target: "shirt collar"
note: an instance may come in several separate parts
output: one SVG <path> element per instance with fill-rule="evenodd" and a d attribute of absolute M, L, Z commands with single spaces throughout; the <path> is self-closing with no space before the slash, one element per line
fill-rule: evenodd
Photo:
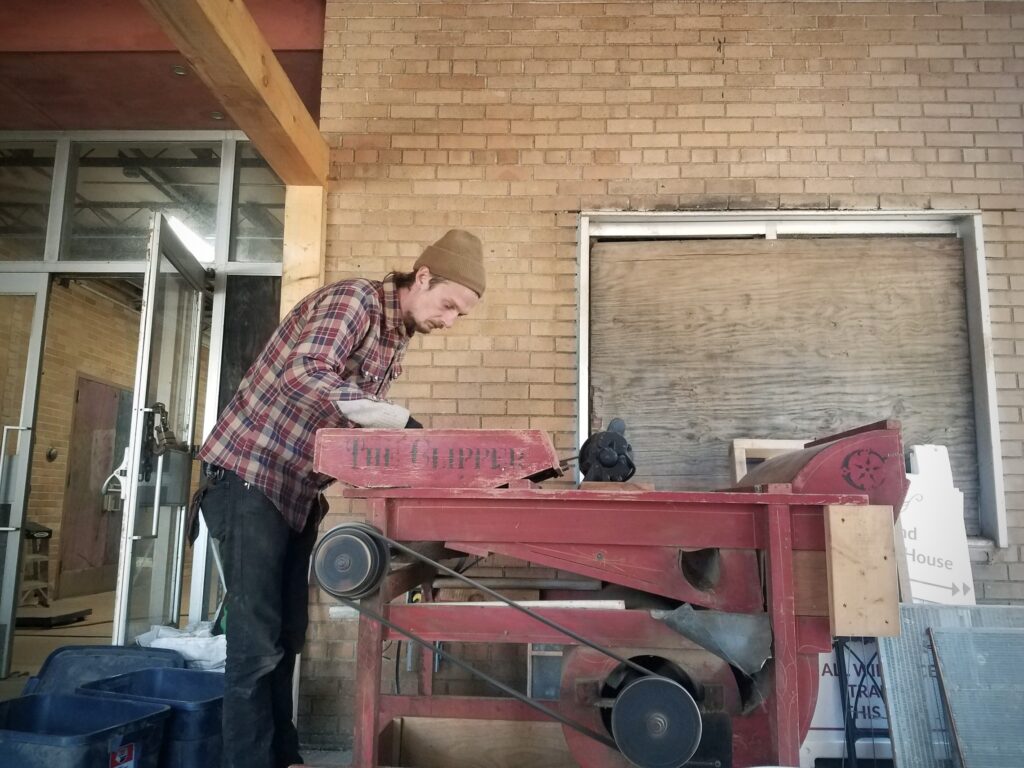
<path fill-rule="evenodd" d="M 386 328 L 396 331 L 402 337 L 408 336 L 402 317 L 398 292 L 392 278 L 388 277 L 382 282 L 384 319 Z"/>

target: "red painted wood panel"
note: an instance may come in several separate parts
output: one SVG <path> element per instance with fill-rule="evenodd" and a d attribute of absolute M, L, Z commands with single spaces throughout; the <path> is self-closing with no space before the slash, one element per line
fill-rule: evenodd
<path fill-rule="evenodd" d="M 323 429 L 317 432 L 314 462 L 316 470 L 348 485 L 360 488 L 493 488 L 560 466 L 548 433 L 540 430 L 481 430 L 459 429 L 425 430 Z"/>

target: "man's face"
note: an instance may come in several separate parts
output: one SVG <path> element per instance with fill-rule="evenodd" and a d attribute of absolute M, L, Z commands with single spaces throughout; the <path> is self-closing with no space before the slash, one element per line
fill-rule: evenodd
<path fill-rule="evenodd" d="M 403 316 L 407 329 L 421 333 L 428 334 L 437 329 L 446 329 L 451 327 L 459 317 L 468 314 L 480 299 L 474 291 L 458 283 L 450 281 L 430 285 L 431 274 L 428 268 L 421 267 L 403 305 Z"/>

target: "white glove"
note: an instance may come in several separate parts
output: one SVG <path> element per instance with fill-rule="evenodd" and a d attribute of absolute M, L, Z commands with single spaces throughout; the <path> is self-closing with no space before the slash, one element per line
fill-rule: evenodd
<path fill-rule="evenodd" d="M 405 428 L 411 414 L 406 408 L 383 400 L 360 399 L 347 401 L 337 401 L 336 405 L 343 415 L 354 423 L 367 428 L 387 428 L 400 429 Z"/>

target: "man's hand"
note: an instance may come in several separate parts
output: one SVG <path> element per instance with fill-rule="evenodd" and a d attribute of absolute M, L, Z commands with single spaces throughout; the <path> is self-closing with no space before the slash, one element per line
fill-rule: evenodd
<path fill-rule="evenodd" d="M 407 422 L 405 426 L 406 429 L 423 429 L 423 425 L 418 421 L 410 415 Z"/>

